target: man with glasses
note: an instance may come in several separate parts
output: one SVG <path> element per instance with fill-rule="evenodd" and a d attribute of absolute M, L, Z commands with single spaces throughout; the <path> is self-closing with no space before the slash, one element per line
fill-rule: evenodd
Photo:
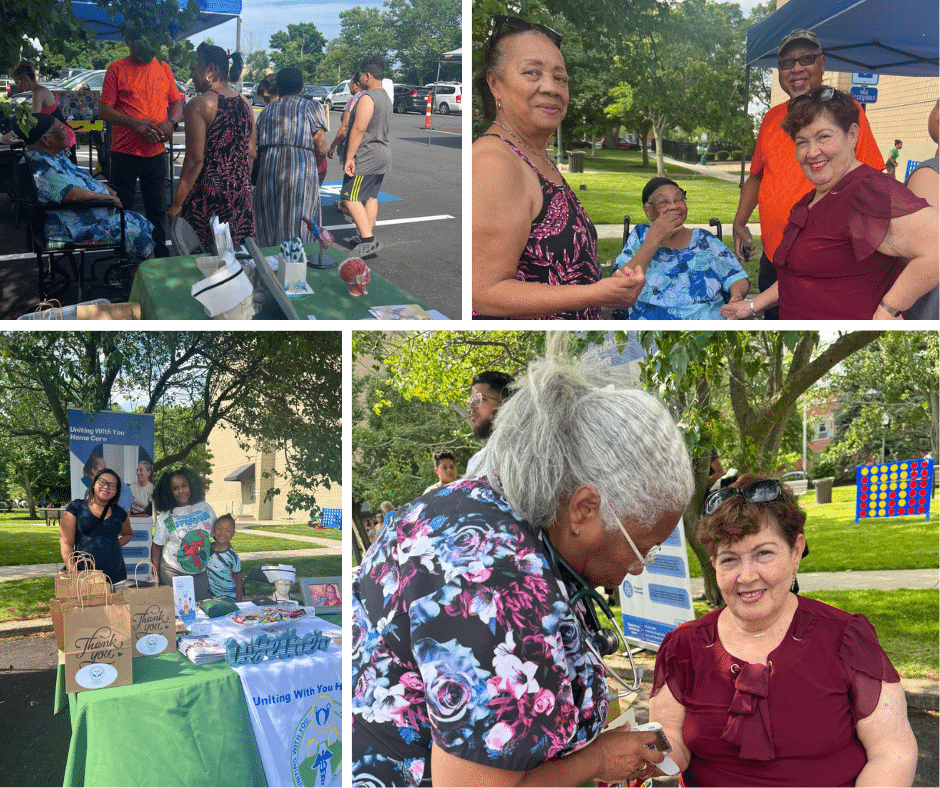
<path fill-rule="evenodd" d="M 465 404 L 467 408 L 474 435 L 479 441 L 486 441 L 492 433 L 497 410 L 512 394 L 510 387 L 515 380 L 510 374 L 489 370 L 477 374 L 472 380 L 471 393 Z M 472 477 L 482 450 L 472 456 L 467 464 L 466 477 Z"/>
<path fill-rule="evenodd" d="M 778 82 L 789 98 L 769 110 L 762 121 L 748 178 L 742 185 L 738 208 L 733 224 L 735 251 L 738 258 L 745 262 L 750 259 L 753 242 L 746 225 L 755 207 L 760 206 L 761 241 L 763 248 L 758 283 L 759 291 L 763 292 L 776 282 L 776 272 L 771 261 L 780 242 L 793 205 L 813 188 L 803 173 L 796 159 L 794 142 L 780 127 L 787 112 L 789 99 L 806 94 L 821 86 L 825 70 L 825 58 L 817 36 L 809 31 L 796 29 L 783 38 L 778 48 Z M 883 169 L 884 163 L 865 114 L 860 111 L 860 129 L 855 158 L 877 170 Z M 779 319 L 778 309 L 774 307 L 764 311 L 764 319 Z"/>

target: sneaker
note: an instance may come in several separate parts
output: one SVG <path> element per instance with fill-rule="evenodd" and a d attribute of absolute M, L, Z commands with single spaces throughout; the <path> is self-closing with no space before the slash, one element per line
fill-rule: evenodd
<path fill-rule="evenodd" d="M 381 250 L 382 246 L 381 242 L 376 239 L 368 243 L 361 243 L 355 246 L 352 250 L 352 254 L 358 257 L 362 258 L 376 255 Z"/>

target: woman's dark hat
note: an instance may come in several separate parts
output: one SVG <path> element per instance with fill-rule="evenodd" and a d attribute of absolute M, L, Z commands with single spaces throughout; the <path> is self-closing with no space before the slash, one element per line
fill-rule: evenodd
<path fill-rule="evenodd" d="M 55 121 L 55 117 L 51 115 L 38 113 L 35 113 L 31 116 L 36 120 L 36 124 L 27 132 L 19 122 L 16 123 L 16 129 L 17 136 L 25 141 L 27 145 L 33 145 L 50 129 Z"/>
<path fill-rule="evenodd" d="M 670 179 L 662 177 L 655 177 L 647 183 L 642 192 L 642 203 L 645 204 L 649 201 L 650 196 L 659 188 L 665 185 L 672 185 L 678 188 L 680 188 L 677 183 Z"/>

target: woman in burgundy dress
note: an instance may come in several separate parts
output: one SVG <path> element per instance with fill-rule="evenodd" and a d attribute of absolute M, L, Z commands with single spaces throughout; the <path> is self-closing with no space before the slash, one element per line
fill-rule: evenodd
<path fill-rule="evenodd" d="M 238 53 L 231 55 L 231 69 L 228 56 L 222 48 L 204 43 L 196 49 L 197 60 L 191 71 L 192 80 L 200 95 L 187 104 L 185 117 L 186 151 L 176 194 L 168 213 L 170 223 L 180 215 L 193 227 L 206 253 L 216 252 L 210 221 L 213 216 L 229 224 L 232 240 L 236 243 L 255 234 L 250 175 L 255 156 L 255 135 L 253 111 L 244 98 L 229 87 L 228 82 L 239 80 L 243 61 Z"/>
<path fill-rule="evenodd" d="M 682 771 L 685 786 L 753 786 L 786 785 L 815 786 L 911 786 L 915 771 L 918 747 L 907 719 L 907 705 L 899 676 L 880 646 L 874 629 L 867 619 L 791 593 L 805 543 L 803 532 L 805 516 L 792 492 L 771 477 L 744 474 L 730 487 L 713 492 L 706 499 L 698 537 L 709 552 L 726 606 L 677 628 L 665 637 L 658 652 L 649 707 L 651 720 L 660 722 L 673 747 L 672 757 Z"/>
<path fill-rule="evenodd" d="M 485 48 L 482 71 L 475 82 L 490 129 L 473 144 L 473 309 L 475 318 L 600 319 L 602 307 L 625 309 L 633 305 L 645 282 L 642 272 L 624 268 L 603 279 L 597 257 L 597 233 L 589 217 L 545 150 L 566 113 L 568 102 L 568 78 L 560 48 L 562 37 L 555 30 L 501 14 L 494 19 L 493 32 Z"/>
<path fill-rule="evenodd" d="M 851 97 L 827 85 L 791 100 L 782 128 L 794 139 L 797 161 L 815 188 L 796 203 L 773 261 L 779 282 L 752 300 L 725 305 L 720 312 L 729 319 L 747 318 L 779 302 L 780 319 L 901 319 L 904 311 L 938 283 L 938 211 L 891 177 L 857 161 L 854 151 L 859 129 L 858 107 Z"/>

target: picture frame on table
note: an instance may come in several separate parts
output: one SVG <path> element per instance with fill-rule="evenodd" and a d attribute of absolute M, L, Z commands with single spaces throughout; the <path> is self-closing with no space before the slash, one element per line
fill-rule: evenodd
<path fill-rule="evenodd" d="M 298 578 L 303 596 L 305 607 L 314 607 L 316 614 L 327 613 L 342 613 L 342 578 L 338 576 L 326 577 Z"/>

